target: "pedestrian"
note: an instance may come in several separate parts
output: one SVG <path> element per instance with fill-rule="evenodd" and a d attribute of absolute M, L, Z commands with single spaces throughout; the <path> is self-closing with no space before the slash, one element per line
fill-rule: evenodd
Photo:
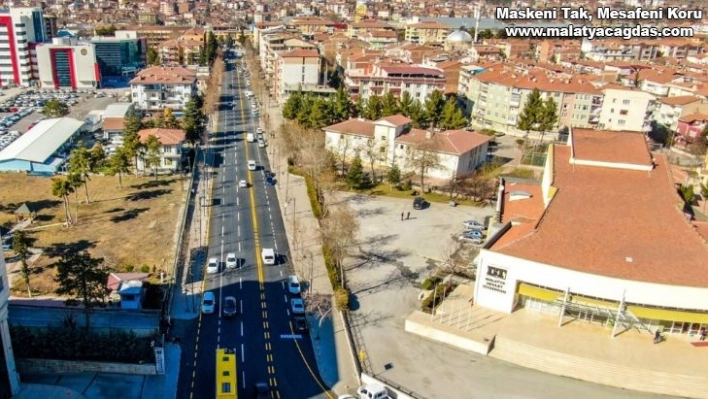
<path fill-rule="evenodd" d="M 404 219 L 404 212 L 402 212 L 401 215 L 401 221 L 405 220 Z"/>
<path fill-rule="evenodd" d="M 705 341 L 706 338 L 708 334 L 705 327 L 702 327 L 700 330 L 700 341 Z"/>
<path fill-rule="evenodd" d="M 658 329 L 655 331 L 654 340 L 654 344 L 660 343 L 662 341 L 662 337 L 660 331 Z"/>
<path fill-rule="evenodd" d="M 410 212 L 408 211 L 406 216 L 406 220 L 409 220 L 410 216 Z"/>

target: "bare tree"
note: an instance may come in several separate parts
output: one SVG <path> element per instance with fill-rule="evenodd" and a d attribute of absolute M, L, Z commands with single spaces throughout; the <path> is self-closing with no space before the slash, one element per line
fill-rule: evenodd
<path fill-rule="evenodd" d="M 381 148 L 378 144 L 374 139 L 368 139 L 363 149 L 363 154 L 365 155 L 366 159 L 369 164 L 371 170 L 372 184 L 376 184 L 377 181 L 375 171 L 376 164 L 383 159 Z"/>
<path fill-rule="evenodd" d="M 225 69 L 223 59 L 220 49 L 213 64 L 207 84 L 204 101 L 204 112 L 208 115 L 214 114 L 217 110 L 220 99 L 220 95 L 221 91 L 220 88 Z"/>
<path fill-rule="evenodd" d="M 332 303 L 332 299 L 331 295 L 318 294 L 310 293 L 305 298 L 307 305 L 308 311 L 316 317 L 318 322 L 318 326 L 321 327 L 322 323 L 331 313 L 333 308 Z"/>
<path fill-rule="evenodd" d="M 472 199 L 476 202 L 493 200 L 496 192 L 496 181 L 495 177 L 485 174 L 480 171 L 476 171 L 460 179 L 459 184 L 460 192 L 467 197 Z"/>
<path fill-rule="evenodd" d="M 441 168 L 441 160 L 437 150 L 439 146 L 434 135 L 418 145 L 413 149 L 412 154 L 408 161 L 409 166 L 413 168 L 420 177 L 420 181 L 421 191 L 424 191 L 425 177 L 429 171 Z"/>
<path fill-rule="evenodd" d="M 350 254 L 352 248 L 356 246 L 356 235 L 359 229 L 359 223 L 355 214 L 346 203 L 341 203 L 330 207 L 327 217 L 322 220 L 321 228 L 321 232 L 324 244 L 328 246 L 332 259 L 339 270 L 341 286 L 344 286 L 345 281 L 343 267 L 342 267 L 344 259 Z"/>
<path fill-rule="evenodd" d="M 339 150 L 337 155 L 340 161 L 341 165 L 341 170 L 342 176 L 346 170 L 346 166 L 347 158 L 351 145 L 351 143 L 347 135 L 343 138 L 339 140 Z"/>

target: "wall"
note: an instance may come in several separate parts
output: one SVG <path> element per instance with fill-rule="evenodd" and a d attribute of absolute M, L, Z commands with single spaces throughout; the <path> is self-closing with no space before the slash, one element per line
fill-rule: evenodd
<path fill-rule="evenodd" d="M 80 361 L 53 360 L 43 359 L 17 359 L 17 366 L 20 374 L 41 374 L 45 373 L 50 374 L 68 373 L 89 372 L 97 372 L 127 374 L 138 375 L 157 375 L 156 364 L 134 364 Z"/>
<path fill-rule="evenodd" d="M 54 66 L 52 62 L 50 52 L 54 49 L 70 49 L 73 57 L 73 73 L 75 78 L 76 88 L 93 88 L 97 86 L 96 67 L 96 60 L 93 45 L 70 46 L 62 45 L 43 44 L 36 48 L 39 77 L 42 87 L 54 89 Z"/>
<path fill-rule="evenodd" d="M 627 280 L 591 274 L 543 264 L 482 249 L 480 256 L 475 287 L 475 304 L 510 314 L 514 306 L 517 283 L 524 282 L 561 291 L 568 289 L 575 294 L 620 301 L 624 291 L 626 303 L 692 310 L 708 311 L 708 287 L 702 288 L 669 285 Z M 490 266 L 507 271 L 504 279 L 487 275 Z M 503 287 L 503 291 L 485 288 L 485 284 L 489 279 Z"/>
<path fill-rule="evenodd" d="M 4 361 L 4 364 L 0 365 L 0 371 L 5 375 L 0 375 L 0 397 L 8 391 L 11 393 L 17 393 L 20 381 L 17 371 L 9 332 L 9 327 L 7 322 L 8 314 L 9 292 L 9 286 L 6 267 L 3 255 L 0 253 L 0 352 L 0 361 Z M 6 385 L 9 381 L 9 387 Z"/>
<path fill-rule="evenodd" d="M 600 114 L 599 127 L 606 130 L 621 130 L 642 132 L 650 100 L 654 100 L 654 96 L 648 93 L 631 90 L 617 90 L 609 89 L 605 91 L 605 96 Z M 629 102 L 624 105 L 625 100 Z"/>

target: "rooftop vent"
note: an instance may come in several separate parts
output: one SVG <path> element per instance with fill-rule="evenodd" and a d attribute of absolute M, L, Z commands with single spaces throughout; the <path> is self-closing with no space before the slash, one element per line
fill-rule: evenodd
<path fill-rule="evenodd" d="M 515 201 L 519 200 L 528 199 L 532 197 L 532 194 L 526 191 L 511 191 L 509 194 L 509 200 L 511 201 Z"/>
<path fill-rule="evenodd" d="M 625 261 L 628 263 L 633 263 L 633 257 L 625 257 Z"/>

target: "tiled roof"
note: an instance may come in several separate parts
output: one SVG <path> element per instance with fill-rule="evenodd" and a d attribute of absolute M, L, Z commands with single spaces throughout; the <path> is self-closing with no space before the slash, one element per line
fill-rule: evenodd
<path fill-rule="evenodd" d="M 443 77 L 443 72 L 439 70 L 435 69 L 416 66 L 385 66 L 381 68 L 381 69 L 390 75 L 394 74 L 413 75 L 435 75 L 439 77 Z"/>
<path fill-rule="evenodd" d="M 309 50 L 298 49 L 290 51 L 278 53 L 278 56 L 282 58 L 318 58 L 319 54 L 317 50 Z"/>
<path fill-rule="evenodd" d="M 151 128 L 152 129 L 144 129 L 139 131 L 140 141 L 143 142 L 147 140 L 150 135 L 157 137 L 161 144 L 166 145 L 175 145 L 180 143 L 185 140 L 185 134 L 184 130 L 180 129 Z"/>
<path fill-rule="evenodd" d="M 375 124 L 371 121 L 362 119 L 350 119 L 324 128 L 322 130 L 345 134 L 350 134 L 359 136 L 374 137 Z"/>
<path fill-rule="evenodd" d="M 573 128 L 571 132 L 572 136 L 572 145 L 574 157 L 578 160 L 628 164 L 637 165 L 644 165 L 648 166 L 652 164 L 652 157 L 647 147 L 645 137 L 642 133 L 630 132 L 611 132 L 577 128 Z"/>
<path fill-rule="evenodd" d="M 421 29 L 450 29 L 452 28 L 448 25 L 436 22 L 437 21 L 424 21 L 417 23 L 409 25 L 408 26 L 412 28 Z"/>
<path fill-rule="evenodd" d="M 589 78 L 582 76 L 573 76 L 568 74 L 560 75 L 554 75 L 549 72 L 538 69 L 532 69 L 526 73 L 518 72 L 503 64 L 497 64 L 488 68 L 485 72 L 472 76 L 471 79 L 475 79 L 483 83 L 493 83 L 510 87 L 530 90 L 537 88 L 542 91 L 553 92 L 580 93 L 599 94 L 598 89 L 590 82 Z"/>
<path fill-rule="evenodd" d="M 706 114 L 698 113 L 694 113 L 692 114 L 686 115 L 679 118 L 679 121 L 683 122 L 704 121 L 708 120 L 708 115 Z"/>
<path fill-rule="evenodd" d="M 388 122 L 396 126 L 399 126 L 407 124 L 412 120 L 405 116 L 400 114 L 396 114 L 398 115 L 393 115 L 385 117 L 380 119 L 381 120 Z"/>
<path fill-rule="evenodd" d="M 570 146 L 554 146 L 555 158 L 552 184 L 557 190 L 537 227 L 511 241 L 497 242 L 491 249 L 500 253 L 582 272 L 623 279 L 685 286 L 704 287 L 708 285 L 708 247 L 705 240 L 683 214 L 680 199 L 669 173 L 667 159 L 662 155 L 656 155 L 656 167 L 652 172 L 569 164 Z"/>
<path fill-rule="evenodd" d="M 103 122 L 103 126 L 102 129 L 108 131 L 122 131 L 124 127 L 124 118 L 110 117 L 112 118 L 105 118 Z"/>
<path fill-rule="evenodd" d="M 428 131 L 419 129 L 413 129 L 397 137 L 394 141 L 414 145 L 420 145 L 431 139 L 432 148 L 438 152 L 457 155 L 462 155 L 483 144 L 491 140 L 491 137 L 474 132 L 462 130 L 448 130 L 431 136 Z"/>
<path fill-rule="evenodd" d="M 140 85 L 149 84 L 186 84 L 193 83 L 196 79 L 196 73 L 188 69 L 181 67 L 172 67 L 154 66 L 140 71 L 135 78 L 130 81 L 130 84 L 136 84 Z"/>
<path fill-rule="evenodd" d="M 664 104 L 671 105 L 685 105 L 700 100 L 700 98 L 693 96 L 676 96 L 672 97 L 663 97 L 658 99 L 658 101 Z"/>

